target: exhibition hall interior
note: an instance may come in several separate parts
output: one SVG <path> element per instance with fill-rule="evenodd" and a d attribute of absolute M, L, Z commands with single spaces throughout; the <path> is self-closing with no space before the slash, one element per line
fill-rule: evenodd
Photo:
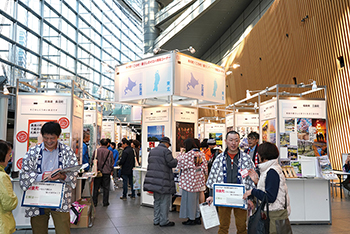
<path fill-rule="evenodd" d="M 281 228 L 273 216 L 279 207 L 287 212 L 284 219 L 291 231 L 278 233 L 313 233 L 324 234 L 347 233 L 350 214 L 350 119 L 349 115 L 350 85 L 349 52 L 350 4 L 349 0 L 215 0 L 2 0 L 0 8 L 0 183 L 5 192 L 0 192 L 0 226 L 6 233 L 46 233 L 43 223 L 48 222 L 48 233 L 142 233 L 247 233 L 253 233 L 253 221 L 266 198 L 270 206 L 270 233 Z M 278 178 L 277 188 L 271 186 L 271 173 L 263 170 L 265 164 L 275 162 L 271 167 Z M 232 209 L 234 214 L 225 219 L 223 213 Z M 153 187 L 161 180 L 162 192 Z M 265 156 L 265 146 L 277 151 L 277 156 L 270 149 Z M 186 188 L 190 176 L 195 182 Z M 235 213 L 243 211 L 243 218 Z M 246 156 L 251 165 L 244 163 Z"/>

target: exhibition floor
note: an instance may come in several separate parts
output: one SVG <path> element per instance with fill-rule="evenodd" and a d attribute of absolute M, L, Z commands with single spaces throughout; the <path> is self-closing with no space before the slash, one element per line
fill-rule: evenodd
<path fill-rule="evenodd" d="M 172 233 L 176 234 L 213 233 L 217 233 L 218 227 L 207 230 L 206 231 L 202 225 L 190 226 L 185 226 L 180 223 L 185 219 L 179 219 L 179 212 L 169 212 L 169 219 L 175 222 L 175 227 L 161 227 L 153 225 L 153 208 L 145 207 L 139 205 L 140 201 L 139 197 L 133 200 L 129 198 L 126 202 L 119 198 L 122 192 L 121 187 L 114 192 L 110 192 L 110 204 L 107 208 L 102 206 L 102 196 L 100 196 L 99 204 L 96 208 L 96 216 L 93 228 L 79 229 L 71 229 L 72 234 L 84 233 L 85 234 L 93 233 L 106 234 L 144 234 L 148 233 L 157 234 Z M 339 190 L 337 196 L 332 201 L 332 215 L 333 225 L 292 225 L 293 233 L 296 234 L 302 234 L 306 233 L 311 234 L 345 234 L 349 233 L 350 201 L 350 196 L 346 193 L 342 200 L 340 197 Z M 31 230 L 20 230 L 15 232 L 15 234 L 32 234 Z M 232 218 L 230 233 L 235 233 L 234 218 Z M 49 233 L 55 233 L 55 230 L 50 230 Z"/>

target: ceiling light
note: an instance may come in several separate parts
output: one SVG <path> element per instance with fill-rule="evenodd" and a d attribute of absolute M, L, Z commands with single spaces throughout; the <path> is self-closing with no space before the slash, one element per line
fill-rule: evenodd
<path fill-rule="evenodd" d="M 256 101 L 254 104 L 254 109 L 257 109 L 258 108 L 257 103 Z"/>
<path fill-rule="evenodd" d="M 4 85 L 3 88 L 3 94 L 5 95 L 9 95 L 10 93 L 6 85 Z"/>
<path fill-rule="evenodd" d="M 159 47 L 155 48 L 154 47 L 153 52 L 154 54 L 158 54 L 161 50 L 161 48 Z"/>
<path fill-rule="evenodd" d="M 232 65 L 233 69 L 235 69 L 241 66 L 238 64 L 234 64 Z"/>
<path fill-rule="evenodd" d="M 232 71 L 228 71 L 227 70 L 226 75 L 228 75 L 232 74 Z"/>

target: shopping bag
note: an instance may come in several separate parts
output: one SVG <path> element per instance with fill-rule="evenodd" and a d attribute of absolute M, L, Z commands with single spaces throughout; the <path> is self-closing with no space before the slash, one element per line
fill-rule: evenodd
<path fill-rule="evenodd" d="M 265 196 L 258 207 L 255 212 L 252 216 L 250 216 L 248 223 L 248 234 L 268 234 L 269 232 L 269 225 L 270 221 L 269 216 L 269 211 L 267 197 L 265 194 Z M 264 208 L 266 205 L 266 215 L 264 212 Z"/>
<path fill-rule="evenodd" d="M 95 156 L 93 160 L 92 172 L 93 172 L 96 177 L 99 177 L 101 176 L 98 176 L 98 172 L 97 165 L 98 161 L 96 157 L 97 157 L 97 148 L 95 151 Z M 101 175 L 102 177 L 102 172 Z"/>
<path fill-rule="evenodd" d="M 114 179 L 112 175 L 110 175 L 110 191 L 115 191 L 115 186 L 114 188 L 115 183 L 114 185 Z"/>

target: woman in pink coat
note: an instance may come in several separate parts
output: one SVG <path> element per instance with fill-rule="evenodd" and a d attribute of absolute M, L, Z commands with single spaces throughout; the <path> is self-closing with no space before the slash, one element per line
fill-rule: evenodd
<path fill-rule="evenodd" d="M 182 190 L 182 194 L 180 212 L 180 218 L 188 218 L 187 221 L 181 223 L 185 225 L 190 225 L 201 224 L 199 206 L 199 197 L 201 189 L 205 184 L 205 176 L 208 172 L 207 166 L 207 162 L 204 155 L 198 148 L 193 138 L 189 138 L 184 141 L 186 152 L 178 156 L 178 167 L 181 171 L 179 185 Z"/>

